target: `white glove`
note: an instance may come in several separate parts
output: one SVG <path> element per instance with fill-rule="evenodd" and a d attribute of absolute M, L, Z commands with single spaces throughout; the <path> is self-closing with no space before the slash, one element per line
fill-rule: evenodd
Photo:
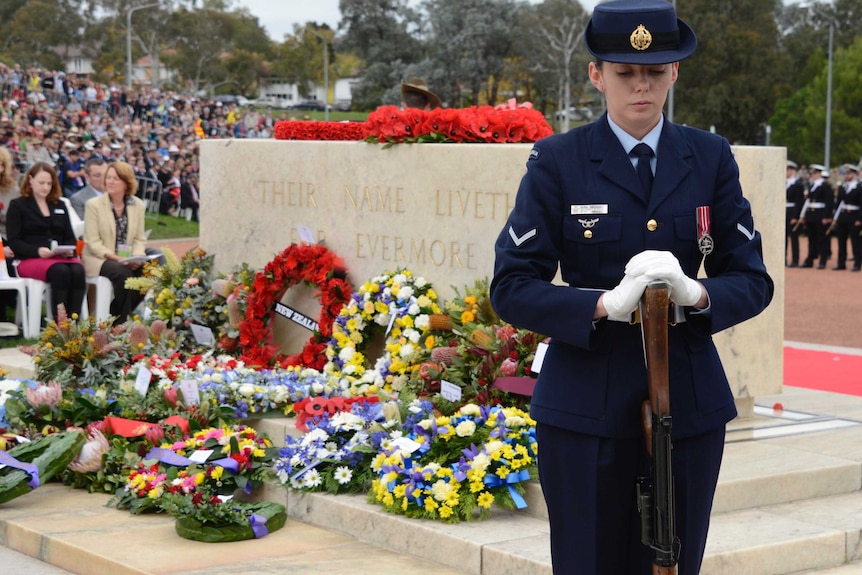
<path fill-rule="evenodd" d="M 650 279 L 644 275 L 637 276 L 626 274 L 622 280 L 616 287 L 602 295 L 604 308 L 607 312 L 610 319 L 618 321 L 628 321 L 632 313 L 637 307 L 643 293 Z"/>
<path fill-rule="evenodd" d="M 697 281 L 685 275 L 677 259 L 672 253 L 665 251 L 648 250 L 632 258 L 626 268 L 626 274 L 640 273 L 650 280 L 662 280 L 670 285 L 670 298 L 674 303 L 684 306 L 693 306 L 700 300 L 704 292 L 702 285 Z"/>

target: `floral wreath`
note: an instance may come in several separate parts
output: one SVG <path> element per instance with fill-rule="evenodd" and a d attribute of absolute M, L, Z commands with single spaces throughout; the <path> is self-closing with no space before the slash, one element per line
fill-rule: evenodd
<path fill-rule="evenodd" d="M 241 361 L 250 366 L 271 366 L 275 363 L 281 367 L 300 365 L 320 370 L 326 362 L 324 352 L 332 330 L 332 325 L 340 310 L 349 300 L 352 287 L 346 279 L 341 260 L 321 244 L 293 244 L 280 253 L 255 276 L 252 291 L 249 295 L 245 319 L 240 326 Z M 317 287 L 315 294 L 321 305 L 321 311 L 317 320 L 318 331 L 314 332 L 300 352 L 290 356 L 276 354 L 276 349 L 272 342 L 272 307 L 284 294 L 286 290 L 301 282 Z"/>
<path fill-rule="evenodd" d="M 341 379 L 341 387 L 349 387 L 351 395 L 371 395 L 382 389 L 391 393 L 400 391 L 414 368 L 418 367 L 434 346 L 434 337 L 430 333 L 430 315 L 440 313 L 436 294 L 431 285 L 422 277 L 416 277 L 409 271 L 404 269 L 374 277 L 359 288 L 340 312 L 332 327 L 332 337 L 325 351 L 327 362 L 322 370 Z M 385 350 L 382 356 L 375 359 L 366 357 L 368 344 L 380 333 L 385 333 Z"/>

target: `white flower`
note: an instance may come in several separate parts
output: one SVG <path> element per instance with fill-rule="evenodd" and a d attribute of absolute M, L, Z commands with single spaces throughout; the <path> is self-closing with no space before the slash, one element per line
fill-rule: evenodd
<path fill-rule="evenodd" d="M 325 441 L 329 439 L 329 434 L 324 430 L 320 428 L 315 428 L 307 433 L 303 438 L 309 442 L 316 441 Z"/>
<path fill-rule="evenodd" d="M 398 296 L 399 300 L 406 301 L 412 297 L 413 293 L 413 288 L 409 286 L 403 286 L 400 290 Z"/>
<path fill-rule="evenodd" d="M 520 416 L 510 416 L 505 419 L 505 426 L 511 429 L 518 428 L 525 426 L 526 422 L 524 418 Z"/>
<path fill-rule="evenodd" d="M 411 328 L 406 328 L 403 333 L 408 340 L 413 343 L 418 343 L 421 336 L 420 332 L 416 330 Z"/>
<path fill-rule="evenodd" d="M 353 375 L 357 370 L 358 366 L 357 366 L 353 364 L 347 364 L 341 372 L 345 375 Z"/>
<path fill-rule="evenodd" d="M 251 397 L 255 392 L 255 385 L 246 383 L 241 385 L 238 390 L 239 394 L 245 397 Z"/>
<path fill-rule="evenodd" d="M 320 474 L 316 469 L 312 469 L 303 474 L 302 479 L 303 486 L 312 488 L 320 485 L 322 481 Z"/>
<path fill-rule="evenodd" d="M 428 430 L 430 429 L 432 425 L 432 421 L 429 419 L 424 419 L 417 423 L 417 425 L 418 425 L 423 428 L 423 429 Z"/>
<path fill-rule="evenodd" d="M 416 287 L 420 289 L 426 286 L 427 284 L 427 280 L 423 277 L 422 276 L 414 278 L 414 282 L 413 282 L 415 286 Z"/>
<path fill-rule="evenodd" d="M 483 471 L 487 469 L 491 464 L 491 460 L 489 456 L 484 452 L 480 452 L 470 463 L 471 469 Z"/>
<path fill-rule="evenodd" d="M 340 485 L 344 485 L 350 482 L 352 478 L 352 470 L 346 466 L 341 466 L 335 469 L 334 476 Z"/>
<path fill-rule="evenodd" d="M 322 383 L 315 381 L 311 386 L 311 391 L 316 395 L 320 395 L 324 390 L 324 386 Z"/>
<path fill-rule="evenodd" d="M 410 316 L 414 316 L 418 315 L 421 311 L 421 309 L 419 305 L 415 301 L 409 305 L 407 311 Z"/>
<path fill-rule="evenodd" d="M 304 478 L 298 478 L 294 476 L 290 478 L 290 487 L 291 487 L 295 489 L 301 489 L 304 485 Z"/>
<path fill-rule="evenodd" d="M 443 480 L 439 480 L 433 484 L 431 488 L 431 492 L 434 499 L 441 502 L 446 500 L 448 495 L 452 492 L 453 489 L 451 484 L 448 482 Z"/>
<path fill-rule="evenodd" d="M 399 274 L 394 275 L 392 279 L 394 284 L 395 283 L 401 285 L 407 283 L 409 278 L 404 274 L 403 273 L 399 273 Z"/>
<path fill-rule="evenodd" d="M 459 413 L 466 416 L 476 416 L 480 415 L 481 411 L 479 407 L 475 404 L 466 404 L 459 409 Z"/>
<path fill-rule="evenodd" d="M 356 352 L 355 348 L 349 346 L 344 348 L 339 352 L 338 357 L 342 362 L 347 363 L 352 359 Z"/>
<path fill-rule="evenodd" d="M 473 421 L 469 420 L 465 420 L 458 424 L 455 429 L 456 435 L 460 437 L 468 437 L 472 435 L 476 430 L 476 425 Z"/>
<path fill-rule="evenodd" d="M 374 318 L 374 322 L 379 325 L 384 327 L 389 325 L 391 314 L 387 313 L 377 313 Z"/>
<path fill-rule="evenodd" d="M 422 314 L 417 317 L 414 321 L 415 327 L 419 329 L 424 330 L 428 329 L 430 322 L 430 317 L 426 314 Z"/>
<path fill-rule="evenodd" d="M 411 357 L 416 352 L 414 347 L 411 343 L 407 343 L 403 345 L 399 351 L 399 354 L 402 359 L 407 359 Z"/>

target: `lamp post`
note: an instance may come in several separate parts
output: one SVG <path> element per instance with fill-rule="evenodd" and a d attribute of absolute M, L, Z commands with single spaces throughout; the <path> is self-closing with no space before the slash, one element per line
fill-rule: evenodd
<path fill-rule="evenodd" d="M 667 102 L 667 118 L 669 122 L 674 122 L 674 110 L 675 106 L 674 99 L 674 85 L 672 84 L 668 93 Z M 676 0 L 673 0 L 674 11 L 676 11 Z"/>
<path fill-rule="evenodd" d="M 829 29 L 828 52 L 827 84 L 826 116 L 824 166 L 830 170 L 831 140 L 831 120 L 832 98 L 833 70 L 833 52 L 834 30 L 834 14 L 830 19 Z"/>
<path fill-rule="evenodd" d="M 322 40 L 324 49 L 324 88 L 325 92 L 324 99 L 324 120 L 328 122 L 329 120 L 329 105 L 328 101 L 329 95 L 329 86 L 328 69 L 329 65 L 328 52 L 328 40 L 322 35 L 313 30 L 309 29 L 309 31 L 317 37 Z"/>
<path fill-rule="evenodd" d="M 158 2 L 151 3 L 134 7 L 130 7 L 127 11 L 127 30 L 126 35 L 127 69 L 126 85 L 130 91 L 132 87 L 132 60 L 131 37 L 131 19 L 132 15 L 135 11 L 158 6 Z"/>

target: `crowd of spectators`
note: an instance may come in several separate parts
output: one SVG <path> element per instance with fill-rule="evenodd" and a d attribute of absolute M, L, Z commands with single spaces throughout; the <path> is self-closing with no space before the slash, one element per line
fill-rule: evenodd
<path fill-rule="evenodd" d="M 279 120 L 270 109 L 262 111 L 249 107 L 241 108 L 234 102 L 226 103 L 149 87 L 128 89 L 124 86 L 99 84 L 81 75 L 0 64 L 0 145 L 11 151 L 18 173 L 22 174 L 36 162 L 44 161 L 56 167 L 64 194 L 68 197 L 88 185 L 85 167 L 89 158 L 97 156 L 108 162 L 121 159 L 133 167 L 140 182 L 138 195 L 147 202 L 157 201 L 159 213 L 174 214 L 179 210 L 197 216 L 199 157 L 198 142 L 204 138 L 272 138 L 274 123 Z"/>

